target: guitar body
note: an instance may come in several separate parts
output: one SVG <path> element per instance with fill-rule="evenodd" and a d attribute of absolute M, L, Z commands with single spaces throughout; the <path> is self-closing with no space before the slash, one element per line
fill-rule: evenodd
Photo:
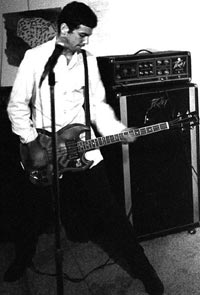
<path fill-rule="evenodd" d="M 65 127 L 60 130 L 56 133 L 57 149 L 57 161 L 58 165 L 59 177 L 61 177 L 64 172 L 69 171 L 80 171 L 85 170 L 92 165 L 93 161 L 89 161 L 85 158 L 85 154 L 79 150 L 77 143 L 80 141 L 80 134 L 87 131 L 88 127 L 84 125 L 80 124 L 73 124 Z M 53 178 L 52 143 L 52 134 L 47 131 L 42 129 L 38 129 L 39 139 L 40 144 L 44 147 L 47 152 L 49 163 L 47 167 L 38 170 L 33 168 L 30 161 L 29 152 L 28 148 L 26 144 L 20 144 L 20 150 L 21 162 L 22 166 L 26 172 L 28 172 L 30 180 L 33 184 L 42 185 L 42 186 L 51 185 Z"/>

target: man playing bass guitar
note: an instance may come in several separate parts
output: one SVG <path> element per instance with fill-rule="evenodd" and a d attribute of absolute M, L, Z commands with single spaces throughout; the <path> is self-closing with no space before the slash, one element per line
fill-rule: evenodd
<path fill-rule="evenodd" d="M 40 171 L 49 164 L 51 156 L 49 152 L 49 142 L 45 136 L 45 132 L 51 132 L 51 110 L 50 91 L 48 81 L 48 74 L 53 68 L 55 75 L 55 108 L 56 130 L 61 140 L 58 152 L 62 153 L 62 148 L 66 151 L 75 148 L 75 160 L 70 167 L 71 162 L 61 156 L 62 167 L 66 165 L 68 171 L 64 172 L 60 180 L 61 202 L 61 219 L 66 231 L 67 238 L 74 240 L 91 240 L 102 248 L 117 264 L 122 260 L 126 262 L 130 275 L 138 278 L 143 282 L 146 292 L 153 295 L 161 295 L 164 291 L 163 284 L 146 256 L 142 247 L 137 240 L 133 227 L 129 222 L 123 209 L 119 207 L 117 201 L 111 192 L 104 167 L 103 157 L 99 148 L 90 148 L 84 153 L 85 168 L 76 173 L 69 171 L 82 165 L 77 158 L 77 145 L 65 145 L 65 139 L 74 139 L 74 131 L 76 136 L 80 134 L 80 140 L 85 141 L 85 129 L 84 86 L 84 67 L 82 51 L 82 47 L 87 44 L 92 33 L 97 24 L 97 18 L 94 12 L 85 4 L 75 1 L 68 4 L 62 9 L 57 22 L 58 32 L 55 38 L 33 49 L 27 50 L 19 68 L 13 87 L 7 111 L 12 125 L 13 132 L 19 136 L 21 144 L 25 149 L 27 154 L 24 160 L 32 171 L 34 180 L 34 171 Z M 122 133 L 119 141 L 126 143 L 134 142 L 135 138 L 134 134 L 130 132 L 124 132 L 126 128 L 115 116 L 114 112 L 105 101 L 105 91 L 99 73 L 96 59 L 90 52 L 86 51 L 89 80 L 89 97 L 91 122 L 95 125 L 99 133 L 105 136 Z M 24 258 L 24 249 L 27 245 L 25 239 L 19 242 L 17 255 L 14 262 L 7 271 L 4 278 L 8 281 L 13 281 L 19 278 L 30 264 L 35 251 L 30 251 Z M 91 127 L 91 144 L 95 144 L 95 133 Z M 40 188 L 41 196 L 48 191 L 48 187 Z M 38 130 L 43 130 L 43 140 Z M 58 132 L 64 128 L 65 133 Z M 81 146 L 79 146 L 78 154 L 81 150 Z"/>

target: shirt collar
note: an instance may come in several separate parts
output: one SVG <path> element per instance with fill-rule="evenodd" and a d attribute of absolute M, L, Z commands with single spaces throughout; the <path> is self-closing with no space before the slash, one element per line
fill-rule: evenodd
<path fill-rule="evenodd" d="M 69 69 L 73 67 L 78 64 L 82 63 L 83 61 L 82 55 L 81 51 L 80 53 L 75 52 L 73 55 L 71 60 L 68 65 Z M 54 44 L 55 47 L 56 41 L 56 36 L 51 40 L 53 41 L 52 44 Z"/>

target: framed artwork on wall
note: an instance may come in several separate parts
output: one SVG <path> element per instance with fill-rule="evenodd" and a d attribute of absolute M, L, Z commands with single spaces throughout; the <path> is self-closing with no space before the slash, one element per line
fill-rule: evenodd
<path fill-rule="evenodd" d="M 27 11 L 3 14 L 4 23 L 3 46 L 2 70 L 1 77 L 1 86 L 10 86 L 13 84 L 18 67 L 25 54 L 26 50 L 37 46 L 53 38 L 57 31 L 57 27 L 56 23 L 58 15 L 62 8 L 49 8 L 51 9 L 46 9 Z"/>

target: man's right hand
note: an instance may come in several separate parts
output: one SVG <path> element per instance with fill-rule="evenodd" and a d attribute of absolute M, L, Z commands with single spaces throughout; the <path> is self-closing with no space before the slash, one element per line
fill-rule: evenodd
<path fill-rule="evenodd" d="M 29 150 L 29 154 L 32 167 L 36 169 L 40 169 L 46 167 L 48 164 L 48 160 L 47 151 L 42 146 L 40 142 L 39 141 L 38 137 L 33 141 L 29 142 L 27 145 Z"/>

